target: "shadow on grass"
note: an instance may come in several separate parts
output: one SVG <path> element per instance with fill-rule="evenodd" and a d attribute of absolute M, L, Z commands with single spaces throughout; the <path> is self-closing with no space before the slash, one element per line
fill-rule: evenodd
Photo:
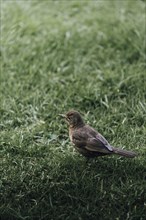
<path fill-rule="evenodd" d="M 131 159 L 124 158 L 118 157 L 105 157 L 99 158 L 92 160 L 87 164 L 85 159 L 79 156 L 76 156 L 73 158 L 68 157 L 63 160 L 59 170 L 60 175 L 56 177 L 57 187 L 56 192 L 60 197 L 61 201 L 67 202 L 68 211 L 65 213 L 70 213 L 73 207 L 75 212 L 71 215 L 78 216 L 84 219 L 89 219 L 87 218 L 96 219 L 98 215 L 98 219 L 127 219 L 127 212 L 129 215 L 138 216 L 132 219 L 137 219 L 141 216 L 145 216 L 144 212 L 144 208 L 145 174 L 145 170 L 144 166 L 140 164 L 139 158 Z M 61 205 L 61 202 L 58 203 Z"/>
<path fill-rule="evenodd" d="M 15 186 L 10 186 L 10 192 L 5 194 L 5 207 L 1 207 L 2 213 L 2 219 L 51 219 L 63 220 L 68 219 L 94 219 L 116 219 L 126 219 L 127 214 L 139 217 L 133 219 L 137 220 L 141 216 L 145 216 L 144 211 L 144 188 L 145 183 L 144 176 L 145 168 L 140 162 L 139 158 L 131 159 L 116 157 L 103 157 L 92 159 L 87 163 L 85 158 L 77 154 L 61 155 L 56 164 L 51 161 L 45 161 L 44 165 L 40 166 L 38 171 L 34 172 L 33 175 L 26 179 L 20 185 L 19 180 L 15 182 Z M 44 176 L 42 180 L 42 174 L 45 170 Z M 15 187 L 15 192 L 12 193 Z"/>
<path fill-rule="evenodd" d="M 82 158 L 78 155 L 75 159 L 67 158 L 63 161 L 62 160 L 62 164 L 61 168 L 62 170 L 71 171 L 71 167 L 76 172 L 80 179 L 82 172 L 87 172 L 88 176 L 90 172 L 93 175 L 99 175 L 103 177 L 108 177 L 112 176 L 116 180 L 121 177 L 126 178 L 130 178 L 133 180 L 137 180 L 137 178 L 141 178 L 140 179 L 144 178 L 145 169 L 145 165 L 141 164 L 139 159 L 137 159 L 138 157 L 134 159 L 130 159 L 122 157 L 111 156 L 107 156 L 94 159 L 89 159 L 91 160 L 87 161 L 86 158 Z"/>

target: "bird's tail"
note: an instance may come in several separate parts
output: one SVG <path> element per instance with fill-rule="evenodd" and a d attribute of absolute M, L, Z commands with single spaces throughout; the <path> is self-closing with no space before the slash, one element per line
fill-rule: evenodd
<path fill-rule="evenodd" d="M 134 152 L 125 150 L 118 148 L 114 148 L 113 146 L 113 153 L 118 155 L 130 158 L 132 158 L 136 156 L 138 155 Z"/>

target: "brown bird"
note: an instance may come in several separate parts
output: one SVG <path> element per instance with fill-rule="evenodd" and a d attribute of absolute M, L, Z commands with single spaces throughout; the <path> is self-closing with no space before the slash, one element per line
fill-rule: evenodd
<path fill-rule="evenodd" d="M 60 114 L 60 116 L 61 116 L 66 119 L 66 120 L 69 125 L 69 136 L 71 141 L 74 145 L 76 150 L 84 156 L 88 158 L 92 158 L 94 157 L 108 155 L 115 154 L 126 157 L 132 158 L 136 156 L 136 153 L 129 151 L 113 147 L 108 142 L 103 136 L 91 127 L 89 125 L 85 124 L 79 112 L 73 110 L 71 111 L 70 111 L 66 114 Z"/>

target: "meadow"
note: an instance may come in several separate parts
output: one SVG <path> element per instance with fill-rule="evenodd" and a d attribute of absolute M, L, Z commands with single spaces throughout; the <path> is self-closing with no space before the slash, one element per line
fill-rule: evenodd
<path fill-rule="evenodd" d="M 0 102 L 0 216 L 2 220 L 80 220 L 144 220 L 146 216 L 146 59 L 146 11 L 146 1 L 126 0 L 82 1 L 21 1 L 2 0 L 1 5 L 1 51 Z M 69 139 L 67 126 L 57 115 L 66 112 L 72 108 L 81 112 L 86 122 L 103 134 L 113 146 L 118 146 L 135 152 L 139 155 L 133 159 L 124 158 L 119 156 L 110 156 L 93 159 L 87 163 L 85 158 L 78 154 L 74 149 Z"/>

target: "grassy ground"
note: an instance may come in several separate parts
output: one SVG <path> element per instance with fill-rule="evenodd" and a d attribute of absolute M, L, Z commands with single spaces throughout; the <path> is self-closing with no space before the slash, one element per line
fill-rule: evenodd
<path fill-rule="evenodd" d="M 83 1 L 12 1 L 2 1 L 2 16 L 1 29 L 2 33 L 1 44 L 1 70 L 0 126 L 1 176 L 0 212 L 2 220 L 19 219 L 80 220 L 144 220 L 146 215 L 146 200 L 145 196 L 146 188 L 145 180 L 146 172 L 146 83 L 145 60 L 145 2 L 135 0 Z M 57 117 L 58 113 L 64 113 L 70 109 L 75 109 L 83 113 L 86 122 L 93 126 L 100 132 L 114 145 L 133 150 L 140 155 L 134 159 L 128 159 L 116 156 L 93 159 L 88 165 L 84 158 L 74 151 L 68 137 L 67 126 Z"/>

